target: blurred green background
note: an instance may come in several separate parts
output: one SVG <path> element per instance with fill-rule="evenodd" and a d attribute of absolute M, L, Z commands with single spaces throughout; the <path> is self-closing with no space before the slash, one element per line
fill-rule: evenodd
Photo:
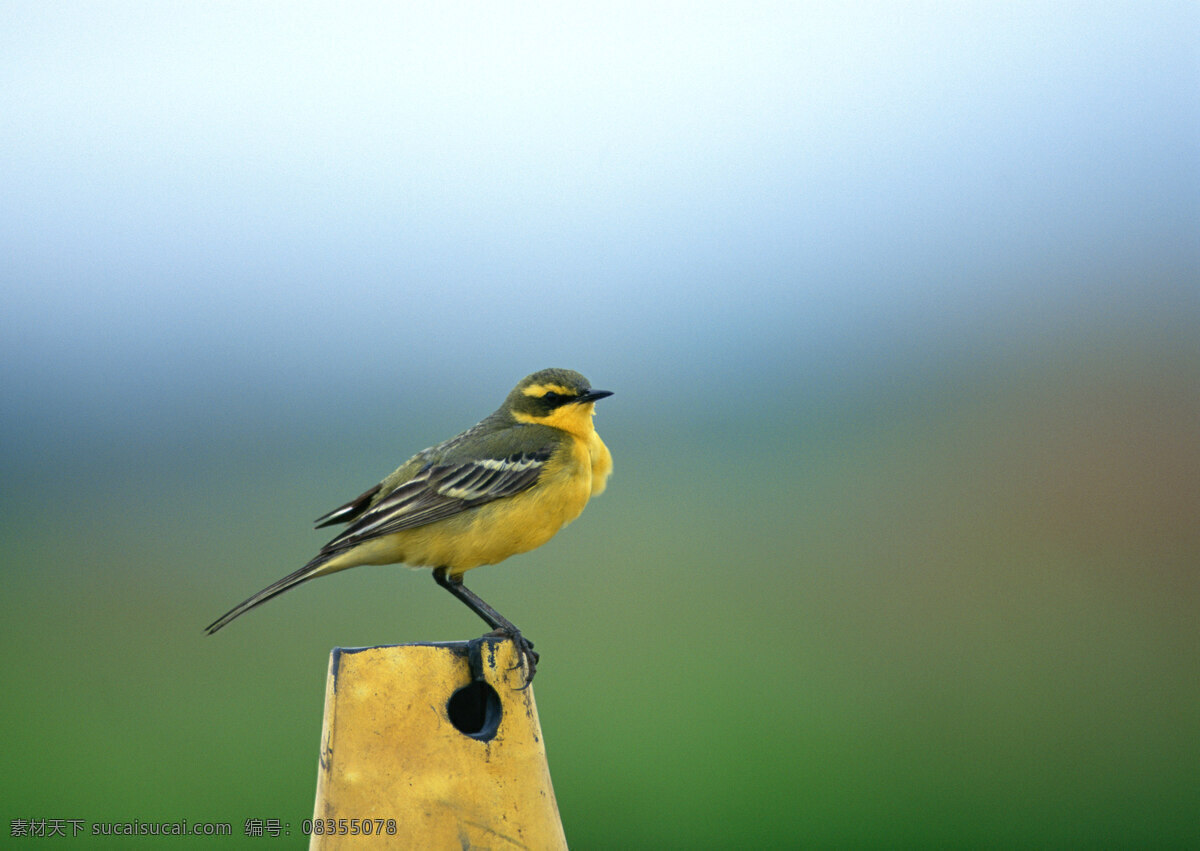
<path fill-rule="evenodd" d="M 0 795 L 5 840 L 15 819 L 224 822 L 279 818 L 293 838 L 241 841 L 292 848 L 312 805 L 329 648 L 474 637 L 482 626 L 420 571 L 365 567 L 300 587 L 209 638 L 201 628 L 241 599 L 304 562 L 327 538 L 307 522 L 365 489 L 411 454 L 489 414 L 521 375 L 551 365 L 577 369 L 616 396 L 600 403 L 597 424 L 617 460 L 609 491 L 545 548 L 469 575 L 471 587 L 526 630 L 543 654 L 536 695 L 566 836 L 576 848 L 1200 846 L 1200 34 L 1196 6 L 621 5 L 576 9 L 317 4 L 11 4 L 0 5 L 1 472 L 5 754 Z"/>

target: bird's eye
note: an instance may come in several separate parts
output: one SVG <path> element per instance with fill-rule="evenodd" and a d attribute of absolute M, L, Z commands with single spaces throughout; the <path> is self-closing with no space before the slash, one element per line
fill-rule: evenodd
<path fill-rule="evenodd" d="M 574 394 L 555 392 L 557 391 L 547 391 L 540 397 L 542 402 L 550 408 L 555 408 L 569 403 L 575 399 Z"/>

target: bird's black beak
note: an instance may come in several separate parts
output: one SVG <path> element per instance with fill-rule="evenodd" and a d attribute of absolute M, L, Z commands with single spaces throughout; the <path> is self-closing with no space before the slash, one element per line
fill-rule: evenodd
<path fill-rule="evenodd" d="M 589 391 L 577 397 L 573 400 L 577 403 L 589 403 L 613 395 L 613 391 L 597 390 L 589 390 Z"/>

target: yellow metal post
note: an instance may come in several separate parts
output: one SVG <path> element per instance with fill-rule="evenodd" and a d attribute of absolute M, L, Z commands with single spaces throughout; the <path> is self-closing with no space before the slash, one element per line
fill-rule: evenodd
<path fill-rule="evenodd" d="M 403 645 L 331 651 L 310 849 L 440 848 L 567 848 L 549 773 L 532 687 L 522 690 L 524 675 L 510 639 L 486 637 L 469 642 Z"/>

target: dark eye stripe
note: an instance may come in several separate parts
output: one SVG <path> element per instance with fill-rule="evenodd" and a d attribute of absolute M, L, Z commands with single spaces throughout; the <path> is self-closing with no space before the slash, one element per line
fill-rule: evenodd
<path fill-rule="evenodd" d="M 548 391 L 540 397 L 541 401 L 553 408 L 573 401 L 576 397 L 572 395 L 568 395 L 552 391 Z"/>

